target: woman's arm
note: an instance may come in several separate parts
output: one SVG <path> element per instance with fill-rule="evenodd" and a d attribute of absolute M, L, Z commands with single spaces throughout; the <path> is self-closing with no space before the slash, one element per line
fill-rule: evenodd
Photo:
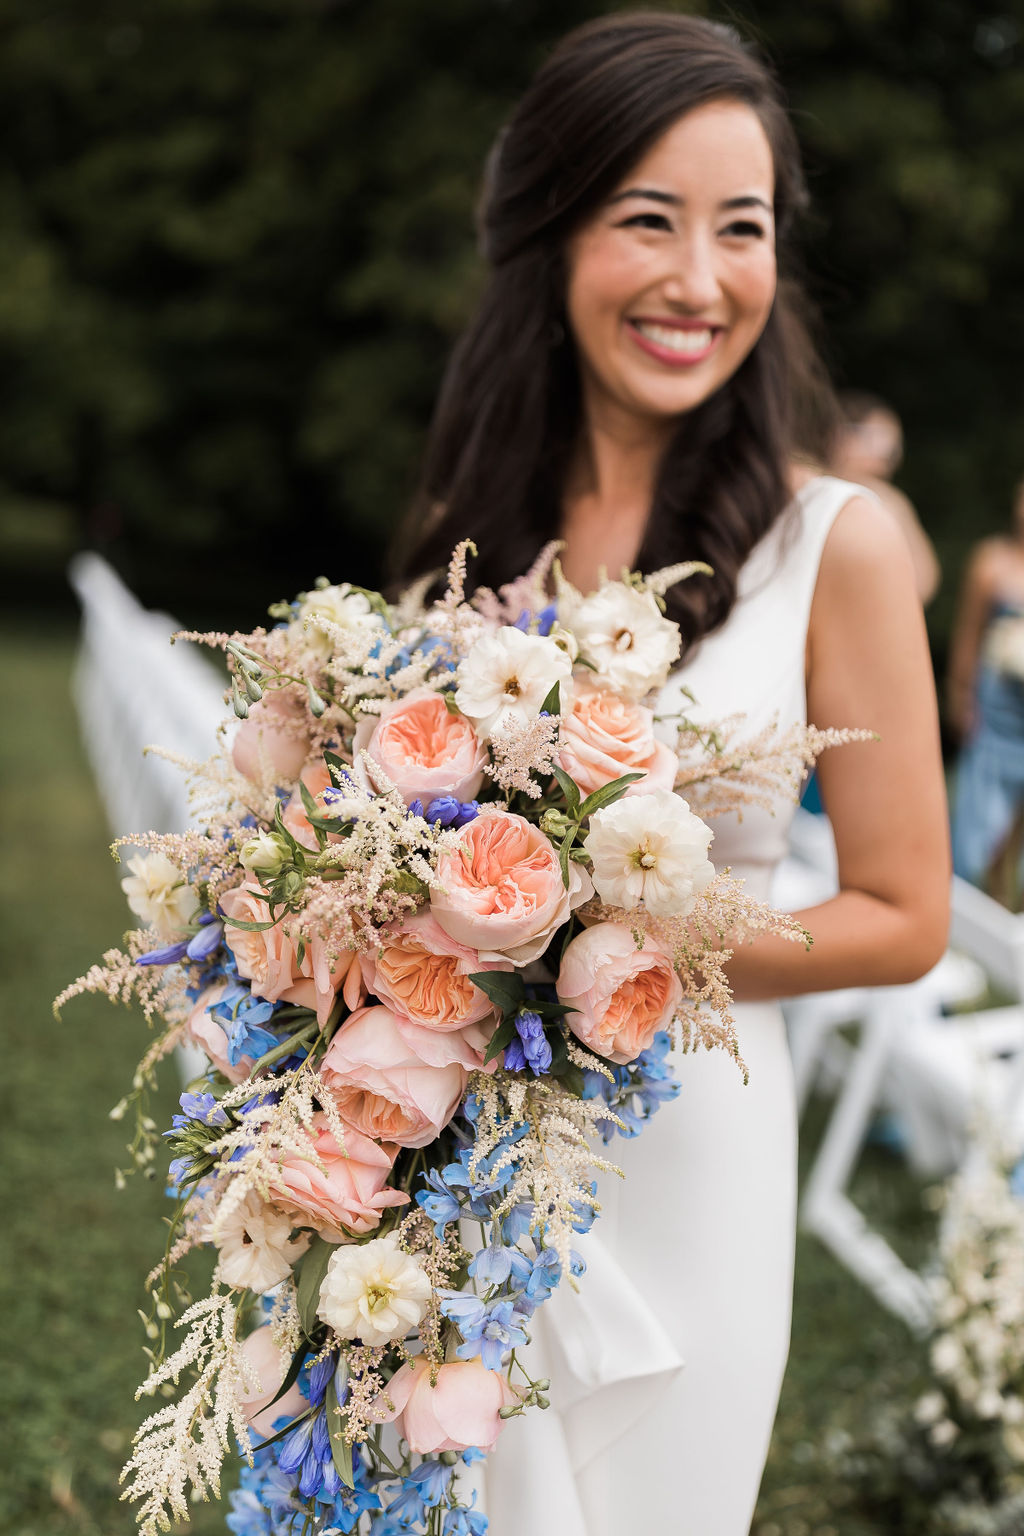
<path fill-rule="evenodd" d="M 818 907 L 796 914 L 815 940 L 810 950 L 766 936 L 738 948 L 728 970 L 738 1000 L 762 999 L 848 986 L 892 985 L 913 980 L 936 963 L 944 951 L 948 927 L 950 880 L 947 813 L 934 686 L 923 618 L 906 541 L 886 509 L 859 497 L 843 507 L 826 542 L 812 608 L 808 639 L 808 720 L 820 727 L 867 727 L 877 732 L 881 740 L 834 748 L 824 754 L 818 768 L 822 796 L 835 832 L 839 866 L 840 894 Z"/>
<path fill-rule="evenodd" d="M 993 595 L 994 549 L 987 541 L 976 549 L 968 565 L 961 590 L 951 642 L 947 689 L 947 705 L 950 722 L 957 733 L 962 737 L 968 734 L 973 723 L 975 677 L 981 646 Z"/>

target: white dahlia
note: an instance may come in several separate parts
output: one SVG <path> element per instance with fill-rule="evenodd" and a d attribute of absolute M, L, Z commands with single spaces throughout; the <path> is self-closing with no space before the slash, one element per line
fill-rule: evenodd
<path fill-rule="evenodd" d="M 363 1244 L 341 1245 L 332 1255 L 320 1290 L 318 1314 L 341 1338 L 358 1339 L 365 1345 L 378 1346 L 403 1337 L 424 1318 L 432 1287 L 418 1256 L 404 1252 L 393 1237 L 382 1237 Z"/>
<path fill-rule="evenodd" d="M 640 702 L 651 690 L 664 685 L 681 649 L 679 625 L 664 617 L 653 594 L 615 581 L 607 581 L 587 598 L 568 596 L 560 605 L 560 618 L 577 640 L 580 657 L 597 669 L 591 680 L 633 702 Z"/>
<path fill-rule="evenodd" d="M 150 852 L 137 854 L 126 862 L 132 874 L 120 881 L 131 911 L 166 941 L 181 938 L 197 906 L 195 893 L 185 880 L 180 869 L 162 852 Z"/>
<path fill-rule="evenodd" d="M 476 724 L 479 734 L 485 738 L 500 728 L 517 725 L 525 726 L 537 718 L 550 691 L 556 683 L 560 684 L 562 711 L 567 709 L 572 667 L 572 661 L 563 648 L 551 638 L 527 634 L 511 626 L 503 626 L 494 633 L 481 636 L 460 664 L 455 702 L 459 710 Z"/>
<path fill-rule="evenodd" d="M 308 1233 L 292 1238 L 293 1218 L 265 1202 L 255 1190 L 251 1190 L 237 1207 L 222 1220 L 214 1219 L 203 1236 L 215 1243 L 220 1253 L 219 1274 L 228 1285 L 262 1294 L 288 1277 L 294 1265 L 310 1245 Z"/>
<path fill-rule="evenodd" d="M 628 909 L 641 905 L 653 916 L 684 917 L 692 910 L 697 896 L 713 878 L 716 871 L 706 855 L 713 834 L 706 824 L 690 811 L 686 801 L 670 791 L 662 790 L 623 798 L 594 814 L 583 845 L 593 862 L 593 881 L 599 897 L 608 904 Z"/>

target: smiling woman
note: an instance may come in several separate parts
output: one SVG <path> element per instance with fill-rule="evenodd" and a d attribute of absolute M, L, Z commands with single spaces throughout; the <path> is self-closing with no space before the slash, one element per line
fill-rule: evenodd
<path fill-rule="evenodd" d="M 521 575 L 550 539 L 563 540 L 563 570 L 583 590 L 610 573 L 702 559 L 712 571 L 669 588 L 667 608 L 682 632 L 684 659 L 647 701 L 661 719 L 742 717 L 751 736 L 803 725 L 871 727 L 883 739 L 827 755 L 819 777 L 836 835 L 841 892 L 799 917 L 815 940 L 810 951 L 764 934 L 737 948 L 728 963 L 749 1087 L 724 1057 L 678 1056 L 679 1102 L 620 1152 L 627 1192 L 604 1180 L 600 1229 L 579 1240 L 588 1273 L 579 1298 L 563 1287 L 531 1327 L 530 1374 L 553 1380 L 551 1412 L 510 1426 L 488 1463 L 482 1493 L 491 1536 L 606 1536 L 626 1530 L 743 1536 L 749 1529 L 788 1347 L 796 1200 L 796 1114 L 780 997 L 806 991 L 907 981 L 936 962 L 944 944 L 949 882 L 937 723 L 925 635 L 902 536 L 857 486 L 813 472 L 814 421 L 807 404 L 831 399 L 800 322 L 789 245 L 804 189 L 793 133 L 772 76 L 732 31 L 690 16 L 633 12 L 595 22 L 567 36 L 527 90 L 490 158 L 480 219 L 490 285 L 449 366 L 431 438 L 405 574 L 441 568 L 460 538 L 476 541 L 475 579 L 494 588 Z M 747 810 L 741 825 L 716 817 L 709 857 L 766 900 L 773 867 L 785 851 L 787 807 Z M 656 765 L 653 736 L 641 742 L 621 709 L 642 706 L 651 682 L 618 678 L 619 712 L 580 699 L 564 732 L 570 753 L 597 721 L 603 755 Z M 608 988 L 609 957 L 585 949 L 572 990 L 580 999 Z M 628 826 L 623 842 L 637 861 L 623 905 L 653 907 L 647 861 Z M 627 930 L 616 966 L 643 964 Z M 688 813 L 665 787 L 665 822 Z M 648 973 L 649 1008 L 666 1002 Z M 617 648 L 624 632 L 618 620 L 604 635 Z"/>

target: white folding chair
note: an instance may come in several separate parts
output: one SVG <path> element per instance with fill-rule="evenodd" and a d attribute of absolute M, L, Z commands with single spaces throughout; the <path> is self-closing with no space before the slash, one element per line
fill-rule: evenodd
<path fill-rule="evenodd" d="M 81 640 L 74 673 L 73 691 L 84 742 L 113 836 L 142 831 L 182 831 L 189 823 L 189 809 L 183 774 L 168 761 L 143 753 L 152 744 L 201 761 L 214 750 L 217 729 L 226 715 L 224 676 L 192 645 L 180 642 L 172 646 L 169 638 L 180 626 L 169 616 L 144 610 L 107 561 L 90 552 L 75 557 L 68 574 L 82 607 Z M 185 1082 L 202 1071 L 206 1059 L 192 1047 L 181 1047 L 178 1064 Z"/>

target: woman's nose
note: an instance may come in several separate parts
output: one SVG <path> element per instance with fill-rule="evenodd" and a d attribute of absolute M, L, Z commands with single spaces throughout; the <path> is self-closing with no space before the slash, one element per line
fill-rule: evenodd
<path fill-rule="evenodd" d="M 663 289 L 666 300 L 690 311 L 700 311 L 712 305 L 719 297 L 721 290 L 713 242 L 705 236 L 695 233 L 679 244 L 670 269 L 664 280 Z"/>

